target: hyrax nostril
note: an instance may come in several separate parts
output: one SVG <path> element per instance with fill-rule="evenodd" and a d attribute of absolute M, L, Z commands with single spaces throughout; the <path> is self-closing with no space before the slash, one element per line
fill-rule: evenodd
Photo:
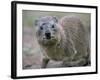
<path fill-rule="evenodd" d="M 45 33 L 46 38 L 49 39 L 51 38 L 51 34 L 49 33 Z"/>

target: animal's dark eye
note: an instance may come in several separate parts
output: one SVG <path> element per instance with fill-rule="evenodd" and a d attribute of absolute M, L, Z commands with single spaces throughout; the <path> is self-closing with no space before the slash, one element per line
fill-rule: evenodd
<path fill-rule="evenodd" d="M 52 28 L 54 28 L 54 25 L 52 25 Z"/>
<path fill-rule="evenodd" d="M 40 29 L 43 30 L 43 27 L 41 25 Z"/>

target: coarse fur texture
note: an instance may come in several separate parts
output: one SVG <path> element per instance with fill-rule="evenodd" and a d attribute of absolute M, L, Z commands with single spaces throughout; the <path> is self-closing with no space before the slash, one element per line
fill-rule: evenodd
<path fill-rule="evenodd" d="M 66 67 L 71 66 L 69 67 L 76 66 L 82 66 L 89 65 L 90 63 L 90 58 L 89 45 L 87 39 L 87 35 L 86 30 L 84 26 L 80 20 L 81 19 L 75 16 L 66 16 L 62 17 L 59 21 L 56 17 L 48 16 L 43 16 L 45 17 L 40 17 L 40 18 L 36 20 L 35 25 L 37 26 L 36 29 L 36 36 L 39 43 L 41 47 L 44 57 L 43 61 L 42 68 L 46 68 L 47 64 L 48 64 L 49 60 L 62 61 L 62 66 Z"/>

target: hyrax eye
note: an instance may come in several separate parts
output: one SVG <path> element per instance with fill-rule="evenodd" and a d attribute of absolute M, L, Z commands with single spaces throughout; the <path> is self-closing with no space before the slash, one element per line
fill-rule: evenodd
<path fill-rule="evenodd" d="M 52 28 L 54 28 L 54 25 L 52 25 Z"/>
<path fill-rule="evenodd" d="M 41 25 L 40 30 L 43 30 L 43 27 Z"/>

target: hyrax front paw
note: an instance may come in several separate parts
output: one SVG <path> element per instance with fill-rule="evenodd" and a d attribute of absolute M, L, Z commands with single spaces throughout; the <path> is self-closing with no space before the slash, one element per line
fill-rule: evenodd
<path fill-rule="evenodd" d="M 44 57 L 41 68 L 46 68 L 49 61 L 49 59 L 45 58 Z"/>

